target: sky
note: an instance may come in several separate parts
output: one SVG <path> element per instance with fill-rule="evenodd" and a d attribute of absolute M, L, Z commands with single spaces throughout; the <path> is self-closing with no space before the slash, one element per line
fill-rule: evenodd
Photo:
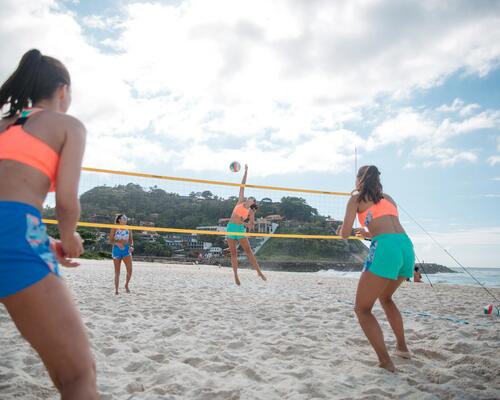
<path fill-rule="evenodd" d="M 73 103 L 70 113 L 83 121 L 89 131 L 84 166 L 197 178 L 238 181 L 227 167 L 232 160 L 249 164 L 249 183 L 351 192 L 354 182 L 354 148 L 358 155 L 358 165 L 378 165 L 385 190 L 444 247 L 466 265 L 474 267 L 500 267 L 500 32 L 500 1 L 389 1 L 267 0 L 120 1 L 116 0 L 60 1 L 2 0 L 0 10 L 0 81 L 4 81 L 14 69 L 23 53 L 33 47 L 64 62 L 72 75 Z M 414 241 L 419 259 L 455 266 L 448 257 L 404 212 L 400 218 Z"/>

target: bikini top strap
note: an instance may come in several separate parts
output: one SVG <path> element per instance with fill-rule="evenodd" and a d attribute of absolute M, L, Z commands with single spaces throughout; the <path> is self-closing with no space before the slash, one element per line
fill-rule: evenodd
<path fill-rule="evenodd" d="M 27 115 L 26 117 L 21 117 L 16 120 L 11 126 L 23 126 L 27 120 L 28 119 Z"/>
<path fill-rule="evenodd" d="M 37 113 L 43 110 L 39 108 L 32 108 L 30 109 L 26 109 L 22 111 L 20 117 L 10 126 L 23 126 L 28 119 L 28 118 Z"/>

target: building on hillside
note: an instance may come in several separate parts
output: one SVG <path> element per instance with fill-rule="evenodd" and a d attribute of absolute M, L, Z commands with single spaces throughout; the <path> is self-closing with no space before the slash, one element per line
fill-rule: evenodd
<path fill-rule="evenodd" d="M 211 247 L 207 253 L 206 252 L 206 257 L 209 258 L 214 257 L 218 257 L 222 256 L 223 252 L 223 249 L 220 247 Z"/>
<path fill-rule="evenodd" d="M 225 231 L 225 230 L 224 226 L 216 225 L 218 226 L 202 226 L 196 227 L 196 230 L 216 231 L 223 232 L 221 231 Z"/>
<path fill-rule="evenodd" d="M 153 227 L 155 226 L 155 223 L 150 221 L 140 221 L 139 224 L 140 226 Z"/>
<path fill-rule="evenodd" d="M 136 237 L 140 238 L 145 241 L 150 242 L 155 242 L 159 239 L 160 235 L 156 232 L 148 231 L 141 231 L 141 232 L 134 234 L 137 236 Z"/>
<path fill-rule="evenodd" d="M 258 233 L 271 233 L 273 230 L 273 225 L 274 223 L 270 221 L 265 218 L 257 218 L 255 222 L 255 231 Z"/>
<path fill-rule="evenodd" d="M 229 224 L 230 218 L 220 218 L 218 221 L 218 225 L 222 227 L 227 227 L 228 222 Z"/>
<path fill-rule="evenodd" d="M 269 215 L 265 217 L 263 217 L 267 220 L 271 222 L 277 222 L 277 223 L 281 222 L 285 220 L 285 217 L 284 217 L 280 215 Z"/>

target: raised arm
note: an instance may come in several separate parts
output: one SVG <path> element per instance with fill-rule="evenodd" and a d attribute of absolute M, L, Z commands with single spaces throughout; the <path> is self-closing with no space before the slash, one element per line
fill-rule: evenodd
<path fill-rule="evenodd" d="M 243 186 L 240 187 L 239 198 L 238 202 L 243 202 L 244 200 L 244 195 L 245 187 Z M 242 181 L 242 185 L 245 185 L 246 183 L 247 178 L 248 166 L 249 165 L 245 164 L 245 169 Z"/>

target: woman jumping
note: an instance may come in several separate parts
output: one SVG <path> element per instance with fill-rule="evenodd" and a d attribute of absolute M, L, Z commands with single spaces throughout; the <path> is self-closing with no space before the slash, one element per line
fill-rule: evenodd
<path fill-rule="evenodd" d="M 359 322 L 364 332 L 379 358 L 379 366 L 393 372 L 395 368 L 385 344 L 382 331 L 372 311 L 373 304 L 378 299 L 384 310 L 397 342 L 395 355 L 405 358 L 410 358 L 410 354 L 406 344 L 402 317 L 392 297 L 395 292 L 404 280 L 413 276 L 413 271 L 415 256 L 412 242 L 405 232 L 399 221 L 396 203 L 390 196 L 382 192 L 379 170 L 374 166 L 364 166 L 359 169 L 356 180 L 356 192 L 351 197 L 348 203 L 343 224 L 338 228 L 337 233 L 346 238 L 351 235 L 353 224 L 357 213 L 361 228 L 356 230 L 356 235 L 371 239 L 369 254 L 359 281 L 356 295 L 355 310 Z"/>
<path fill-rule="evenodd" d="M 253 231 L 255 222 L 254 216 L 255 210 L 258 208 L 255 197 L 244 198 L 244 193 L 248 170 L 248 166 L 245 164 L 245 170 L 240 189 L 238 202 L 234 208 L 229 222 L 226 229 L 228 233 L 246 232 L 246 228 Z M 240 286 L 240 281 L 238 275 L 238 262 L 237 247 L 239 242 L 245 252 L 251 264 L 257 272 L 258 276 L 265 281 L 267 280 L 261 270 L 252 250 L 248 240 L 245 236 L 239 235 L 232 235 L 228 234 L 227 240 L 230 251 L 232 268 L 233 268 L 235 283 Z"/>
<path fill-rule="evenodd" d="M 71 102 L 70 74 L 61 62 L 36 50 L 29 50 L 22 58 L 16 70 L 0 88 L 0 109 L 9 106 L 0 125 L 0 298 L 21 334 L 38 353 L 63 399 L 97 399 L 95 366 L 86 332 L 72 297 L 59 273 L 59 264 L 68 267 L 79 266 L 69 259 L 81 255 L 83 251 L 82 240 L 75 230 L 80 211 L 78 188 L 86 134 L 85 127 L 79 120 L 66 114 Z M 55 190 L 60 241 L 51 240 L 42 221 L 41 212 L 47 193 Z"/>
<path fill-rule="evenodd" d="M 134 249 L 133 235 L 131 230 L 123 229 L 116 229 L 112 228 L 109 237 L 110 242 L 113 246 L 112 251 L 112 255 L 115 273 L 115 294 L 118 295 L 119 282 L 121 265 L 122 259 L 126 267 L 126 279 L 125 288 L 127 293 L 130 293 L 129 284 L 132 274 L 132 253 Z M 126 225 L 127 223 L 127 217 L 123 214 L 118 214 L 115 219 L 115 224 Z"/>

